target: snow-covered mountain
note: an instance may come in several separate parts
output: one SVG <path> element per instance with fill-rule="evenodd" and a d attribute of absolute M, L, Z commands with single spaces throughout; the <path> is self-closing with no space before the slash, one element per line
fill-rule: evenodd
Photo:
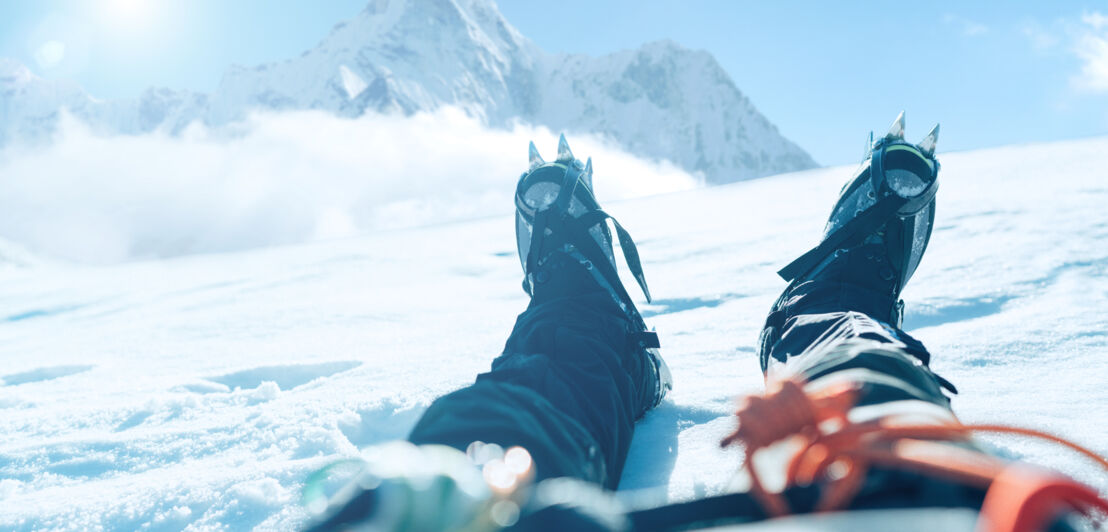
<path fill-rule="evenodd" d="M 202 117 L 207 105 L 207 97 L 201 94 L 160 88 L 147 89 L 137 100 L 102 100 L 92 97 L 74 82 L 62 80 L 45 80 L 33 74 L 27 67 L 11 59 L 0 58 L 0 147 L 15 141 L 37 142 L 49 139 L 56 127 L 63 110 L 84 121 L 95 130 L 106 133 L 138 134 L 165 127 L 171 131 L 178 131 L 192 121 Z"/>
<path fill-rule="evenodd" d="M 90 123 L 96 131 L 131 134 L 162 128 L 174 133 L 196 120 L 215 127 L 238 121 L 254 110 L 320 109 L 355 118 L 369 111 L 410 113 L 454 105 L 496 127 L 521 121 L 560 130 L 603 134 L 631 153 L 650 159 L 668 159 L 687 171 L 703 173 L 708 182 L 719 183 L 814 167 L 815 163 L 807 153 L 782 136 L 771 123 L 754 108 L 710 54 L 663 41 L 600 57 L 547 54 L 513 28 L 491 0 L 374 0 L 352 20 L 337 25 L 319 45 L 296 58 L 251 68 L 232 67 L 212 95 L 151 88 L 135 101 L 99 101 L 71 82 L 41 80 L 17 62 L 0 60 L 0 146 L 15 139 L 37 140 L 50 137 L 62 108 Z"/>

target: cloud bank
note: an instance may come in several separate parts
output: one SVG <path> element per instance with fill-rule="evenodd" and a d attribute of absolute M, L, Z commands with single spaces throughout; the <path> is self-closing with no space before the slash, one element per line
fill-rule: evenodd
<path fill-rule="evenodd" d="M 1108 91 L 1108 17 L 1098 12 L 1084 14 L 1081 19 L 1082 23 L 1082 29 L 1076 42 L 1074 51 L 1082 62 L 1081 72 L 1074 78 L 1073 83 L 1079 88 L 1095 92 L 1101 92 Z"/>
<path fill-rule="evenodd" d="M 344 237 L 377 230 L 419 226 L 511 212 L 514 186 L 527 161 L 527 142 L 533 139 L 549 160 L 555 154 L 556 134 L 544 128 L 519 124 L 510 130 L 491 130 L 458 110 L 449 108 L 407 117 L 372 114 L 351 121 L 321 112 L 259 114 L 230 129 L 209 129 L 195 124 L 177 138 L 161 133 L 138 136 L 99 136 L 71 117 L 63 117 L 56 140 L 47 146 L 11 146 L 0 152 L 0 238 L 19 243 L 36 253 L 77 262 L 100 263 L 242 249 Z M 643 161 L 594 136 L 567 134 L 577 157 L 594 157 L 596 194 L 603 201 L 695 188 L 701 181 L 668 163 Z"/>

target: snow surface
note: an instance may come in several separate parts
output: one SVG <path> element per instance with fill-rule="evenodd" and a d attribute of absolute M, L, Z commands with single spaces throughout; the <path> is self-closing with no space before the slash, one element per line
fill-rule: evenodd
<path fill-rule="evenodd" d="M 26 256 L 0 264 L 0 529 L 143 530 L 293 529 L 306 519 L 298 500 L 306 475 L 365 446 L 404 436 L 431 399 L 469 383 L 499 351 L 517 313 L 525 307 L 509 214 L 468 222 L 381 232 L 352 239 L 104 266 L 73 266 Z M 1020 424 L 1068 436 L 1108 455 L 1108 138 L 945 154 L 933 244 L 907 291 L 906 327 L 933 351 L 933 367 L 961 388 L 953 406 L 964 421 Z M 740 464 L 738 454 L 718 450 L 717 442 L 730 428 L 734 396 L 761 390 L 754 343 L 768 307 L 784 285 L 773 271 L 815 243 L 836 194 L 853 169 L 840 166 L 721 186 L 605 204 L 636 237 L 656 303 L 640 307 L 659 333 L 677 385 L 665 402 L 640 422 L 620 489 L 648 489 L 671 501 L 720 491 Z M 1016 438 L 988 437 L 1004 452 L 1065 471 L 1108 492 L 1104 474 L 1065 451 Z"/>

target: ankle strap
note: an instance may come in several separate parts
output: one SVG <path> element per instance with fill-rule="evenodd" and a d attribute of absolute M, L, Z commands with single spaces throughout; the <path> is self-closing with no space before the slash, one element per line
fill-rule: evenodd
<path fill-rule="evenodd" d="M 777 272 L 788 283 L 805 274 L 837 249 L 853 247 L 861 243 L 872 229 L 895 215 L 917 211 L 930 202 L 935 196 L 938 186 L 938 161 L 933 158 L 929 159 L 931 174 L 930 181 L 920 194 L 906 198 L 893 191 L 888 182 L 885 172 L 885 155 L 892 146 L 904 146 L 915 147 L 903 141 L 888 141 L 881 139 L 870 155 L 870 179 L 874 190 L 879 196 L 875 204 L 841 226 L 814 248 L 807 252 Z"/>
<path fill-rule="evenodd" d="M 610 220 L 614 227 L 626 262 L 648 302 L 653 301 L 646 281 L 637 247 L 628 231 L 614 218 L 600 208 L 587 189 L 591 201 L 583 202 L 592 209 L 575 218 L 569 214 L 569 208 L 580 181 L 581 172 L 572 162 L 563 166 L 565 170 L 558 195 L 553 203 L 542 209 L 534 209 L 527 205 L 523 198 L 526 176 L 521 179 L 516 195 L 516 205 L 532 225 L 531 240 L 525 260 L 525 272 L 534 272 L 545 257 L 541 256 L 549 228 L 552 235 L 560 235 L 560 244 L 571 244 L 602 273 L 620 300 L 626 304 L 632 304 L 631 299 L 620 279 L 615 265 L 588 232 L 591 227 L 605 224 Z"/>

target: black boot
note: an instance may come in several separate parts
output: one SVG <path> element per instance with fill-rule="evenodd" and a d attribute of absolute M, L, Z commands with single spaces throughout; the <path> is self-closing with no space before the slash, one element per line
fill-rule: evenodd
<path fill-rule="evenodd" d="M 763 359 L 779 336 L 782 325 L 790 317 L 800 314 L 849 311 L 861 312 L 897 328 L 901 325 L 903 309 L 900 294 L 919 264 L 930 238 L 934 219 L 939 164 L 934 155 L 938 126 L 918 145 L 907 143 L 903 137 L 904 125 L 902 112 L 886 136 L 873 143 L 868 157 L 842 191 L 833 209 L 820 244 L 782 269 L 779 274 L 790 283 L 771 311 L 762 339 Z"/>
<path fill-rule="evenodd" d="M 530 168 L 520 178 L 515 197 L 517 246 L 525 277 L 522 285 L 534 302 L 600 291 L 606 292 L 630 321 L 632 341 L 649 357 L 657 382 L 653 403 L 657 405 L 672 386 L 672 377 L 658 350 L 657 336 L 648 330 L 638 310 L 618 276 L 609 221 L 614 227 L 628 265 L 649 303 L 651 299 L 636 247 L 628 232 L 613 218 L 601 209 L 592 192 L 592 168 L 591 157 L 585 164 L 574 158 L 563 135 L 560 139 L 556 161 L 548 163 L 543 160 L 532 142 L 529 152 Z"/>

